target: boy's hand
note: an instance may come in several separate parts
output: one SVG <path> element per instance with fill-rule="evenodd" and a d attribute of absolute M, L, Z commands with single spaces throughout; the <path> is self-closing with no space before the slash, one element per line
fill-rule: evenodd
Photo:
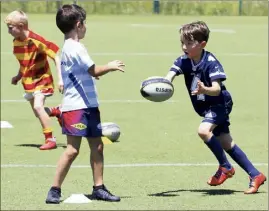
<path fill-rule="evenodd" d="M 61 94 L 63 94 L 63 91 L 64 87 L 63 89 L 64 85 L 63 87 L 63 82 L 64 81 L 60 80 L 58 82 L 58 89 Z"/>
<path fill-rule="evenodd" d="M 17 85 L 18 81 L 22 78 L 18 76 L 14 76 L 13 78 L 12 76 L 11 83 L 11 84 L 16 85 Z"/>
<path fill-rule="evenodd" d="M 107 67 L 111 70 L 109 71 L 114 71 L 118 70 L 122 72 L 124 72 L 123 67 L 125 67 L 125 65 L 122 61 L 118 60 L 116 60 L 109 62 L 107 65 Z"/>
<path fill-rule="evenodd" d="M 205 94 L 206 90 L 206 87 L 205 87 L 203 82 L 199 81 L 197 83 L 197 89 L 191 92 L 191 95 L 194 95 Z"/>

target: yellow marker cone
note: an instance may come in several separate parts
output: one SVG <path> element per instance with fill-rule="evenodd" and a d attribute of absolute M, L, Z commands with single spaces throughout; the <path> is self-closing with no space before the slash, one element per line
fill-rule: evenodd
<path fill-rule="evenodd" d="M 112 144 L 112 141 L 106 137 L 101 137 L 102 139 L 103 144 Z"/>

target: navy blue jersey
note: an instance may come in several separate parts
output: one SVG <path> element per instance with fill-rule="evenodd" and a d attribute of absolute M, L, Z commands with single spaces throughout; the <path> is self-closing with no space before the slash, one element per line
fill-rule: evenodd
<path fill-rule="evenodd" d="M 222 82 L 222 81 L 226 80 L 226 75 L 221 64 L 220 63 L 213 54 L 207 51 L 203 51 L 202 59 L 198 64 L 194 64 L 192 60 L 187 57 L 187 55 L 184 55 L 176 59 L 170 70 L 176 72 L 177 75 L 184 75 L 186 87 L 192 102 L 192 104 L 195 110 L 200 116 L 204 116 L 205 111 L 209 109 L 212 105 L 223 105 L 225 106 L 232 105 L 232 100 L 230 95 L 226 88 Z M 199 79 L 205 86 L 210 87 L 212 86 L 212 81 L 217 80 L 221 80 L 221 91 L 219 96 L 210 96 L 202 94 L 192 96 L 191 93 L 193 91 L 197 88 L 197 83 Z"/>

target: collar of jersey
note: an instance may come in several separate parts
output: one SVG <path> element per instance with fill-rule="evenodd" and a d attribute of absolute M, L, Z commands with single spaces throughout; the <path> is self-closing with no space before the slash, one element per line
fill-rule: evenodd
<path fill-rule="evenodd" d="M 194 64 L 192 59 L 191 61 L 192 67 L 195 69 L 202 64 L 205 58 L 206 54 L 205 50 L 203 50 L 203 56 L 199 63 L 195 65 Z"/>

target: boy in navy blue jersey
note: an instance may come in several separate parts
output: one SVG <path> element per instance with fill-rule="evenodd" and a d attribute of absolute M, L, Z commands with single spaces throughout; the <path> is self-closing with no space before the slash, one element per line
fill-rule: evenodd
<path fill-rule="evenodd" d="M 230 178 L 235 174 L 235 170 L 229 162 L 226 157 L 224 150 L 228 153 L 237 164 L 246 171 L 250 178 L 249 189 L 244 192 L 246 194 L 256 193 L 261 185 L 266 181 L 266 177 L 254 167 L 245 154 L 233 141 L 229 129 L 229 115 L 232 110 L 233 102 L 230 94 L 223 83 L 226 79 L 226 75 L 221 64 L 212 53 L 204 50 L 209 38 L 210 31 L 205 23 L 201 21 L 197 21 L 182 26 L 180 33 L 181 42 L 184 55 L 177 58 L 167 75 L 166 79 L 173 81 L 176 75 L 184 75 L 186 87 L 188 91 L 194 109 L 203 119 L 198 129 L 198 134 L 215 156 L 219 163 L 219 167 L 216 173 L 206 182 L 212 186 L 221 185 L 226 179 Z"/>

